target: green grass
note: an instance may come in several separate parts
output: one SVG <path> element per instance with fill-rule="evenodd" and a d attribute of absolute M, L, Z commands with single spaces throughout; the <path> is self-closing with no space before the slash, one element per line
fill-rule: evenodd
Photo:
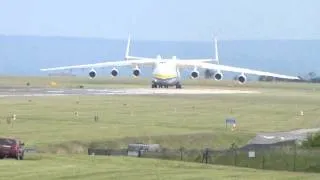
<path fill-rule="evenodd" d="M 225 147 L 234 141 L 244 143 L 257 132 L 264 131 L 294 129 L 300 127 L 312 127 L 320 125 L 318 119 L 320 106 L 318 103 L 320 98 L 307 90 L 303 91 L 282 91 L 278 89 L 276 96 L 273 89 L 265 89 L 265 95 L 226 95 L 204 96 L 162 96 L 161 98 L 152 96 L 115 96 L 93 97 L 50 97 L 32 98 L 32 102 L 28 102 L 28 98 L 10 98 L 9 102 L 5 98 L 0 101 L 2 107 L 0 111 L 3 116 L 16 113 L 18 119 L 13 128 L 3 124 L 0 129 L 2 134 L 9 134 L 21 137 L 31 145 L 52 144 L 73 141 L 80 141 L 84 143 L 95 141 L 99 142 L 109 140 L 119 139 L 119 141 L 129 139 L 128 137 L 140 137 L 144 140 L 150 140 L 151 135 L 155 141 L 161 142 L 165 145 L 176 147 L 188 144 L 201 148 L 205 145 L 219 147 Z M 239 130 L 235 132 L 225 131 L 224 119 L 231 116 L 237 117 Z M 96 124 L 92 121 L 96 112 L 101 119 Z M 204 145 L 198 142 L 199 135 L 207 141 Z M 306 116 L 302 117 L 297 116 L 300 110 L 304 110 Z M 207 142 L 213 134 L 216 138 L 210 142 Z M 74 115 L 75 111 L 79 112 L 79 118 Z M 164 139 L 177 139 L 172 142 Z M 245 140 L 236 140 L 243 136 Z M 76 105 L 76 101 L 81 102 Z"/>
<path fill-rule="evenodd" d="M 262 152 L 256 151 L 256 157 L 251 159 L 248 158 L 248 152 L 240 152 L 235 156 L 231 155 L 227 156 L 222 154 L 218 155 L 211 159 L 211 162 L 215 164 L 226 165 L 231 165 L 235 164 L 242 167 L 249 167 L 263 169 L 289 170 L 292 171 L 315 172 L 320 172 L 320 166 L 319 161 L 320 163 L 319 151 L 310 151 L 312 150 L 304 151 L 298 148 L 296 155 L 294 153 L 292 148 L 285 148 L 281 150 L 273 150 Z"/>
<path fill-rule="evenodd" d="M 171 160 L 190 162 L 206 162 L 210 164 L 214 164 L 234 166 L 241 167 L 247 167 L 259 169 L 277 170 L 288 171 L 311 172 L 320 172 L 320 163 L 319 150 L 305 150 L 298 147 L 295 154 L 293 147 L 284 147 L 271 150 L 255 149 L 255 158 L 248 158 L 248 152 L 239 150 L 235 154 L 235 151 L 225 151 L 221 152 L 215 151 L 209 151 L 207 159 L 203 154 L 204 151 L 185 149 L 187 150 L 174 150 L 170 149 L 165 151 L 159 152 L 147 152 L 141 155 L 144 158 L 153 158 Z"/>
<path fill-rule="evenodd" d="M 236 142 L 239 146 L 243 145 L 258 132 L 265 131 L 282 131 L 303 128 L 309 128 L 320 127 L 320 100 L 319 85 L 315 84 L 269 83 L 250 83 L 241 87 L 230 82 L 194 81 L 186 81 L 186 87 L 198 87 L 203 84 L 206 88 L 221 87 L 247 89 L 258 89 L 263 94 L 235 95 L 206 95 L 196 96 L 192 95 L 160 96 L 76 96 L 50 97 L 13 97 L 0 99 L 0 113 L 2 117 L 0 121 L 0 136 L 15 136 L 24 140 L 27 146 L 35 146 L 45 153 L 86 153 L 88 147 L 109 147 L 118 148 L 134 142 L 159 143 L 164 147 L 173 148 L 184 147 L 202 149 L 206 147 L 217 149 L 230 147 L 231 143 Z M 203 165 L 144 159 L 136 159 L 113 157 L 99 157 L 96 168 L 88 167 L 89 157 L 81 155 L 73 155 L 69 159 L 65 156 L 46 155 L 37 161 L 3 161 L 0 166 L 1 175 L 26 179 L 41 179 L 45 178 L 68 179 L 73 175 L 78 178 L 104 179 L 116 175 L 122 178 L 132 175 L 140 178 L 153 179 L 160 178 L 186 179 L 212 179 L 212 177 L 246 179 L 261 177 L 280 179 L 298 179 L 301 174 L 281 172 L 281 176 L 271 171 L 266 172 L 228 167 L 213 166 L 203 169 Z M 82 78 L 39 78 L 29 77 L 22 79 L 15 77 L 5 77 L 0 79 L 1 86 L 25 86 L 25 82 L 31 82 L 31 86 L 46 87 L 52 79 L 57 82 L 59 87 L 78 87 L 81 83 L 86 87 L 149 87 L 147 80 L 121 80 L 121 84 L 127 81 L 126 85 L 117 84 L 117 80 L 109 79 L 99 79 L 92 81 L 88 81 Z M 225 117 L 236 117 L 238 128 L 235 132 L 225 128 Z M 6 124 L 6 117 L 13 113 L 17 114 L 17 120 L 12 124 Z M 10 169 L 19 169 L 23 172 L 18 176 L 12 176 L 15 172 Z M 99 121 L 94 123 L 94 117 L 98 113 Z M 299 116 L 300 110 L 304 110 L 304 116 Z M 310 173 L 303 178 L 314 176 Z M 80 116 L 75 116 L 74 112 L 78 112 Z M 152 172 L 149 170 L 158 165 Z M 121 176 L 121 171 L 126 174 Z M 133 85 L 136 81 L 139 85 Z M 177 168 L 175 164 L 179 164 Z"/>
<path fill-rule="evenodd" d="M 94 140 L 95 141 L 119 139 L 130 137 L 143 136 L 143 137 L 167 135 L 177 135 L 195 133 L 209 133 L 222 132 L 228 136 L 235 137 L 238 135 L 229 131 L 225 132 L 224 119 L 223 115 L 229 111 L 220 112 L 218 117 L 214 117 L 220 110 L 216 109 L 219 105 L 215 107 L 211 105 L 212 100 L 203 98 L 186 101 L 184 97 L 163 97 L 161 98 L 149 96 L 129 96 L 79 97 L 71 96 L 69 97 L 50 97 L 34 98 L 29 103 L 27 98 L 11 98 L 10 101 L 4 100 L 0 100 L 1 114 L 6 115 L 13 113 L 17 114 L 17 120 L 12 127 L 3 123 L 0 129 L 2 134 L 8 134 L 21 137 L 28 143 L 33 145 L 37 145 L 53 143 L 60 143 L 65 141 L 78 140 L 86 142 Z M 99 116 L 99 121 L 94 123 L 94 116 L 97 112 Z M 73 113 L 77 111 L 79 113 L 78 117 Z M 215 108 L 215 112 L 211 112 L 211 108 Z M 189 140 L 184 135 L 185 141 Z M 79 105 L 75 102 L 79 100 Z M 245 131 L 242 133 L 249 133 Z M 168 103 L 171 105 L 169 108 Z"/>
<path fill-rule="evenodd" d="M 20 137 L 31 145 L 38 145 L 76 141 L 87 142 L 120 139 L 140 136 L 152 138 L 154 136 L 180 135 L 181 141 L 165 142 L 165 145 L 177 147 L 184 144 L 188 144 L 202 148 L 201 143 L 189 144 L 188 137 L 198 133 L 215 135 L 210 144 L 219 148 L 228 146 L 236 139 L 243 137 L 248 138 L 261 131 L 276 131 L 303 128 L 319 127 L 319 122 L 318 118 L 320 114 L 319 96 L 314 97 L 306 95 L 297 96 L 293 98 L 284 94 L 282 96 L 262 95 L 226 95 L 204 96 L 164 96 L 160 98 L 156 96 L 101 96 L 87 97 L 83 96 L 43 97 L 33 98 L 30 103 L 27 98 L 20 98 L 0 99 L 0 113 L 4 116 L 14 113 L 18 116 L 13 126 L 5 124 L 4 117 L 1 123 L 0 130 L 1 135 L 11 135 Z M 231 116 L 237 118 L 238 124 L 238 130 L 232 133 L 229 127 L 226 131 L 224 122 L 225 118 Z M 98 113 L 99 121 L 94 123 L 94 116 Z M 305 116 L 299 116 L 300 110 L 304 110 Z M 79 112 L 79 117 L 75 116 L 74 112 Z"/>
<path fill-rule="evenodd" d="M 124 157 L 106 157 L 96 156 L 94 159 L 88 156 L 78 155 L 67 156 L 63 155 L 58 156 L 52 155 L 43 155 L 39 158 L 27 159 L 23 161 L 1 161 L 0 167 L 1 173 L 0 179 L 24 180 L 29 179 L 35 180 L 40 179 L 52 180 L 57 179 L 104 179 L 133 179 L 145 180 L 174 179 L 178 180 L 187 179 L 232 179 L 254 180 L 258 177 L 262 180 L 281 180 L 318 179 L 319 175 L 310 173 L 308 174 L 300 173 L 280 172 L 256 170 L 244 168 L 238 168 L 223 166 L 214 166 L 196 163 L 189 163 L 178 161 L 171 161 L 151 159 L 144 159 Z M 8 169 L 9 166 L 13 169 Z"/>

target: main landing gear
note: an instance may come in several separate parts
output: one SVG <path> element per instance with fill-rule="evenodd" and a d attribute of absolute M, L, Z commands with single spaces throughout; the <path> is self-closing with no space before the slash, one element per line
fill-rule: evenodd
<path fill-rule="evenodd" d="M 151 87 L 154 88 L 167 88 L 170 86 L 166 85 L 158 85 L 154 83 L 152 83 Z M 176 84 L 176 89 L 181 89 L 182 87 L 180 83 Z"/>
<path fill-rule="evenodd" d="M 154 88 L 168 88 L 170 86 L 166 85 L 162 85 L 152 84 L 151 87 Z"/>
<path fill-rule="evenodd" d="M 180 83 L 177 83 L 176 85 L 176 89 L 181 89 L 182 87 Z"/>

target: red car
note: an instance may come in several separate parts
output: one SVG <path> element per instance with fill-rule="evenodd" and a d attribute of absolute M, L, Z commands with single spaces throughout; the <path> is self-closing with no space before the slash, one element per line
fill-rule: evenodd
<path fill-rule="evenodd" d="M 0 159 L 7 158 L 14 158 L 18 160 L 23 160 L 24 156 L 24 143 L 19 140 L 15 138 L 8 138 L 0 137 Z"/>

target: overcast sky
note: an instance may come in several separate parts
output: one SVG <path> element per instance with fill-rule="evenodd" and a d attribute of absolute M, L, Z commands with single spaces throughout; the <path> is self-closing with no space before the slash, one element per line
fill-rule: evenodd
<path fill-rule="evenodd" d="M 134 39 L 145 40 L 145 39 L 160 40 L 189 40 L 210 41 L 214 33 L 220 39 L 320 39 L 320 23 L 319 19 L 320 15 L 320 1 L 313 0 L 219 0 L 111 0 L 18 0 L 0 0 L 0 34 L 13 35 L 69 36 L 115 38 L 126 38 L 130 32 Z"/>

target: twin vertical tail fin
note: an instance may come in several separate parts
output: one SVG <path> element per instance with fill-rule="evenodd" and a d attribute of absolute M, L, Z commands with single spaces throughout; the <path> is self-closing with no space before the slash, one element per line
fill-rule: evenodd
<path fill-rule="evenodd" d="M 129 34 L 128 38 L 127 43 L 125 54 L 125 60 L 129 60 L 130 56 L 129 55 L 130 49 L 130 45 L 131 41 L 130 43 L 131 39 L 131 35 Z"/>
<path fill-rule="evenodd" d="M 131 40 L 131 36 L 130 33 L 128 37 L 127 44 L 125 54 L 125 55 L 124 59 L 127 60 L 134 60 L 141 59 L 145 59 L 145 57 L 141 57 L 129 55 L 130 51 Z"/>
<path fill-rule="evenodd" d="M 128 37 L 127 44 L 125 54 L 125 55 L 124 59 L 127 60 L 134 59 L 138 59 L 142 57 L 137 57 L 131 56 L 129 55 L 130 51 L 131 37 L 130 33 Z M 214 61 L 218 64 L 220 64 L 219 57 L 218 48 L 218 44 L 217 39 L 218 38 L 214 37 L 214 42 L 215 52 L 215 56 Z"/>
<path fill-rule="evenodd" d="M 218 38 L 214 37 L 214 41 L 215 51 L 215 61 L 218 63 L 216 64 L 220 64 L 219 59 L 218 46 L 217 39 Z"/>

